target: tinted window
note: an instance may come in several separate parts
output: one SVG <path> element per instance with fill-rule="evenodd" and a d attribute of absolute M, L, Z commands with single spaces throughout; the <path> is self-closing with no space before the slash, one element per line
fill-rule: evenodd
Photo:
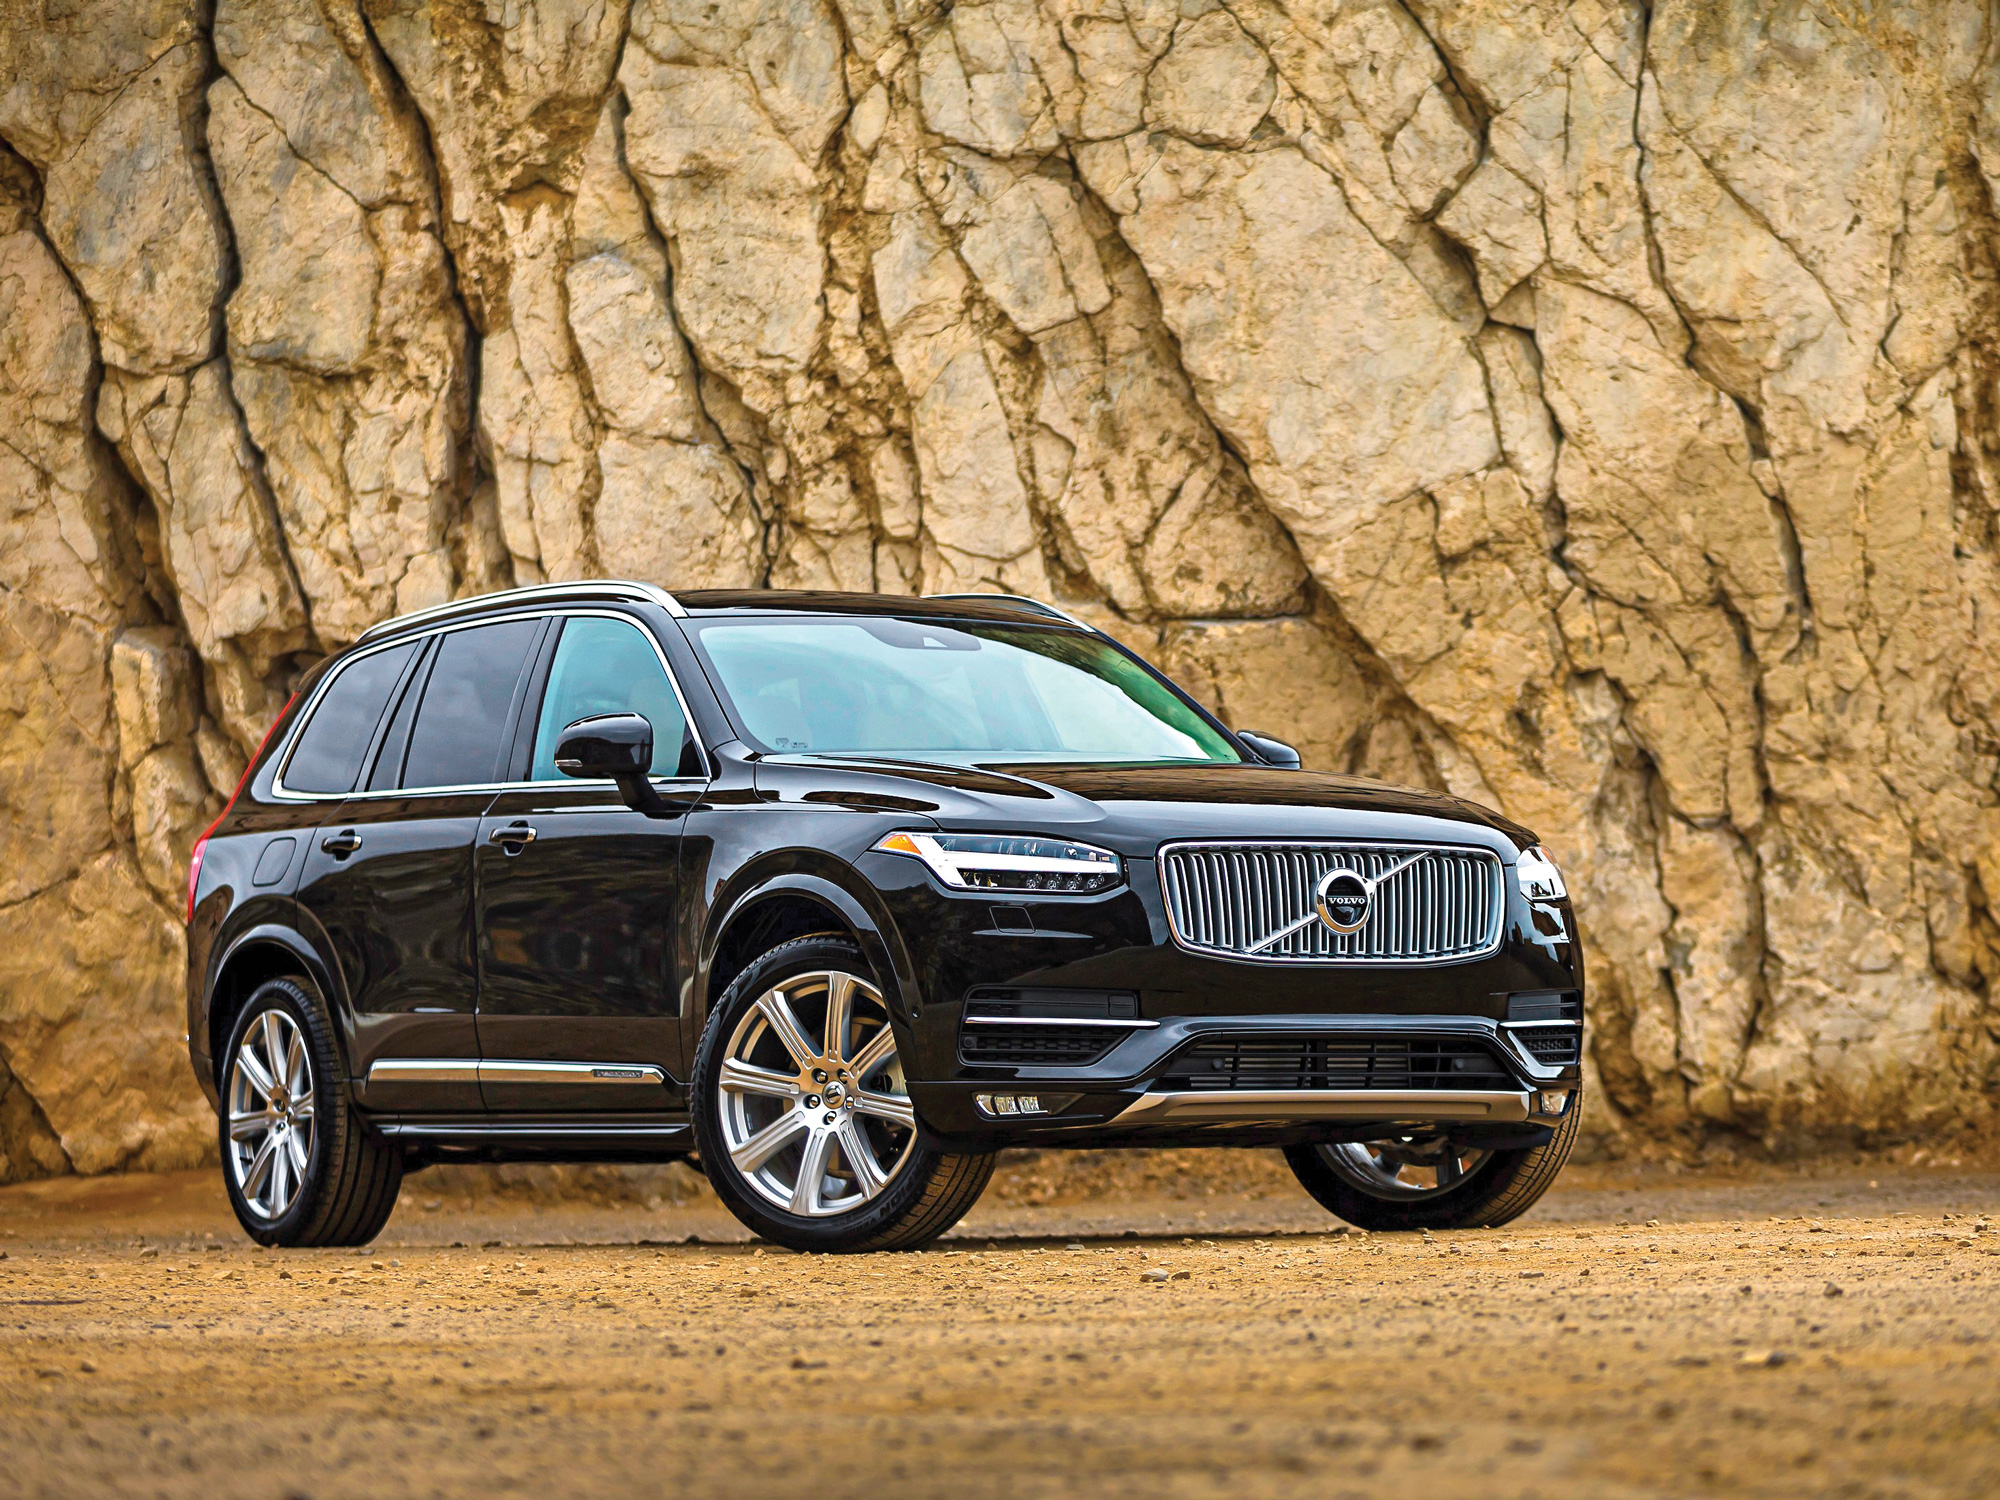
<path fill-rule="evenodd" d="M 581 718 L 606 713 L 637 713 L 653 724 L 655 774 L 670 775 L 676 771 L 685 729 L 684 719 L 670 682 L 651 643 L 636 625 L 604 618 L 579 617 L 567 620 L 554 658 L 538 721 L 530 779 L 562 780 L 554 764 L 556 744 L 564 727 Z"/>
<path fill-rule="evenodd" d="M 342 793 L 352 790 L 364 756 L 387 702 L 416 647 L 412 642 L 360 656 L 342 667 L 321 697 L 283 773 L 284 786 L 293 792 Z"/>
<path fill-rule="evenodd" d="M 487 784 L 495 781 L 501 741 L 527 652 L 539 627 L 538 622 L 521 620 L 455 631 L 442 637 L 411 735 L 402 786 L 412 788 Z"/>
<path fill-rule="evenodd" d="M 786 619 L 697 623 L 697 638 L 721 686 L 751 735 L 769 749 L 955 762 L 1200 760 L 1241 763 L 1228 741 L 1158 677 L 1099 637 L 1068 629 L 941 621 L 791 617 Z"/>
<path fill-rule="evenodd" d="M 399 784 L 418 701 L 422 695 L 425 675 L 420 665 L 401 692 L 383 733 L 374 764 L 366 780 L 366 788 L 371 791 L 395 789 Z"/>

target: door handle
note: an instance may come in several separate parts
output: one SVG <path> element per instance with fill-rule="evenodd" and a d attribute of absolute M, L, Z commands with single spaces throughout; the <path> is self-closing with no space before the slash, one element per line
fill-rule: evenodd
<path fill-rule="evenodd" d="M 533 842 L 537 836 L 535 828 L 521 821 L 511 825 L 494 829 L 489 835 L 489 842 L 501 845 L 508 856 L 517 855 L 529 843 Z"/>
<path fill-rule="evenodd" d="M 332 854 L 338 859 L 344 859 L 362 847 L 363 839 L 351 828 L 330 836 L 323 840 L 321 846 L 323 850 Z"/>

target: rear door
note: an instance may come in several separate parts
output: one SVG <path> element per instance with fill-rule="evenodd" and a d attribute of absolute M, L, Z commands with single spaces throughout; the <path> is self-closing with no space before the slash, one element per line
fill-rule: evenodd
<path fill-rule="evenodd" d="M 683 1046 L 673 937 L 679 894 L 678 840 L 686 812 L 706 785 L 684 709 L 658 646 L 642 624 L 621 614 L 574 613 L 561 620 L 518 732 L 517 784 L 503 790 L 483 817 L 476 851 L 482 1077 L 487 1105 L 500 1110 L 620 1110 L 664 1107 Z M 554 766 L 555 741 L 567 723 L 601 713 L 640 713 L 654 725 L 657 807 L 650 815 L 628 810 L 613 783 L 566 779 Z"/>
<path fill-rule="evenodd" d="M 477 974 L 473 951 L 471 854 L 481 815 L 495 796 L 509 730 L 520 710 L 529 659 L 546 622 L 527 618 L 463 626 L 429 639 L 396 693 L 396 706 L 372 742 L 367 778 L 316 833 L 298 894 L 301 909 L 320 924 L 343 970 L 352 1007 L 351 1058 L 363 1103 L 380 1111 L 478 1110 Z"/>

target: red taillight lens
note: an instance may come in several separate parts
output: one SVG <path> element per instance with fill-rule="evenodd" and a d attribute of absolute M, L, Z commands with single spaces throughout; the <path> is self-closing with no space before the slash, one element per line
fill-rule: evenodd
<path fill-rule="evenodd" d="M 297 695 L 293 694 L 267 731 L 239 779 L 224 808 L 196 840 L 191 851 L 189 864 L 186 921 L 191 924 L 195 905 L 198 881 L 207 842 L 221 822 L 226 818 L 260 760 L 279 724 L 283 723 L 296 701 Z"/>
<path fill-rule="evenodd" d="M 191 924 L 194 910 L 196 890 L 208 836 L 216 824 L 212 823 L 207 831 L 197 839 L 191 852 L 187 886 L 187 910 L 186 921 Z"/>

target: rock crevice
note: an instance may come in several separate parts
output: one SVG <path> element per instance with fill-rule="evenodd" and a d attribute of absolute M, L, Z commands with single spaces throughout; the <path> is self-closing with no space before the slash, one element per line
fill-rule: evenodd
<path fill-rule="evenodd" d="M 1610 1142 L 1809 1139 L 1915 1131 L 1989 1110 L 2000 1040 L 1989 984 L 2000 963 L 2000 699 L 1994 631 L 2000 335 L 2000 19 L 1976 0 L 1865 15 L 1731 0 L 1229 0 L 960 0 L 540 0 L 501 11 L 467 0 L 86 0 L 62 10 L 0 2 L 0 495 L 10 532 L 0 567 L 0 837 L 0 922 L 40 933 L 0 980 L 0 1175 L 186 1160 L 204 1149 L 203 1111 L 176 1061 L 181 862 L 304 665 L 386 615 L 491 587 L 612 570 L 665 583 L 1049 594 L 1161 660 L 1236 723 L 1298 739 L 1311 765 L 1421 782 L 1490 802 L 1541 831 L 1574 876 L 1593 978 L 1593 1129 Z"/>

